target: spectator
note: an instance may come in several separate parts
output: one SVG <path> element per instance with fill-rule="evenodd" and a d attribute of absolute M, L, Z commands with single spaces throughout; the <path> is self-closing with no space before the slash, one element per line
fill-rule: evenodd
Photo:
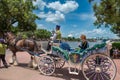
<path fill-rule="evenodd" d="M 3 64 L 5 66 L 5 68 L 8 68 L 8 66 L 6 60 L 5 59 L 6 48 L 7 46 L 5 45 L 5 40 L 4 39 L 0 39 L 0 61 L 2 60 Z M 1 62 L 0 62 L 1 63 Z M 1 64 L 0 65 L 1 65 Z"/>

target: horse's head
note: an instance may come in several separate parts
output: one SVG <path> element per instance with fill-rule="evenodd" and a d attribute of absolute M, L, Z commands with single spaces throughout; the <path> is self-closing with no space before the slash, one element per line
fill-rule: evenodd
<path fill-rule="evenodd" d="M 108 41 L 106 41 L 107 48 L 108 50 L 112 49 L 112 43 L 109 39 Z"/>
<path fill-rule="evenodd" d="M 5 41 L 8 43 L 15 38 L 14 34 L 11 32 L 6 32 L 5 34 L 4 32 Z"/>

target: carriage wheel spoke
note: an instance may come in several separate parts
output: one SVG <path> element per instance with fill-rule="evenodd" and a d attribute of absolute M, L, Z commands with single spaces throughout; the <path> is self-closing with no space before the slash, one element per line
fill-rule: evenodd
<path fill-rule="evenodd" d="M 88 75 L 92 73 L 94 73 L 94 71 L 92 70 L 88 71 L 90 72 L 86 72 L 86 75 Z"/>
<path fill-rule="evenodd" d="M 92 80 L 96 80 L 96 79 L 98 75 L 97 73 L 96 73 L 93 78 L 95 78 Z"/>
<path fill-rule="evenodd" d="M 100 72 L 99 76 L 100 74 L 100 80 L 104 80 L 103 76 Z"/>
<path fill-rule="evenodd" d="M 93 76 L 97 73 L 94 73 L 89 76 L 90 79 L 94 77 Z"/>
<path fill-rule="evenodd" d="M 103 71 L 103 75 L 106 79 L 110 80 L 110 77 L 107 77 L 110 75 L 108 74 L 104 72 Z"/>

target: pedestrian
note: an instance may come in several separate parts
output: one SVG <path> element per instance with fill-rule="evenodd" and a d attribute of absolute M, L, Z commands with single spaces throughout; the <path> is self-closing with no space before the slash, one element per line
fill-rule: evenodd
<path fill-rule="evenodd" d="M 7 45 L 5 44 L 5 40 L 1 38 L 0 41 L 0 66 L 1 64 L 1 59 L 2 61 L 2 62 L 6 69 L 7 67 L 8 69 L 7 61 L 6 63 L 5 57 L 6 49 Z"/>

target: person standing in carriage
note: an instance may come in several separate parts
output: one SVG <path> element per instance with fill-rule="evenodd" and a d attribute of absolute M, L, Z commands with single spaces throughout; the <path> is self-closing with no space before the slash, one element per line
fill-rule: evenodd
<path fill-rule="evenodd" d="M 61 41 L 62 36 L 61 35 L 60 26 L 58 25 L 56 25 L 56 31 L 53 31 L 52 36 L 50 37 L 53 42 L 56 43 L 60 43 Z"/>
<path fill-rule="evenodd" d="M 61 41 L 62 36 L 61 35 L 60 26 L 58 25 L 56 25 L 56 30 L 55 35 L 56 33 L 56 40 L 55 38 L 54 43 L 60 43 Z"/>
<path fill-rule="evenodd" d="M 87 40 L 86 39 L 86 35 L 83 35 L 83 33 L 80 37 L 82 41 L 80 42 L 82 43 L 77 46 L 81 48 L 81 52 L 82 51 L 88 48 L 89 46 L 89 44 Z"/>
<path fill-rule="evenodd" d="M 0 40 L 0 67 L 1 65 L 1 59 L 3 63 L 3 66 L 4 64 L 5 68 L 8 68 L 7 61 L 6 63 L 5 56 L 7 44 L 6 46 L 5 41 L 2 37 Z"/>
<path fill-rule="evenodd" d="M 49 38 L 53 41 L 48 41 L 47 50 L 50 51 L 51 50 L 51 46 L 53 42 L 53 46 L 54 44 L 59 46 L 59 43 L 61 43 L 61 38 L 62 38 L 61 34 L 60 27 L 59 25 L 56 25 L 56 31 L 53 31 L 52 36 Z"/>

